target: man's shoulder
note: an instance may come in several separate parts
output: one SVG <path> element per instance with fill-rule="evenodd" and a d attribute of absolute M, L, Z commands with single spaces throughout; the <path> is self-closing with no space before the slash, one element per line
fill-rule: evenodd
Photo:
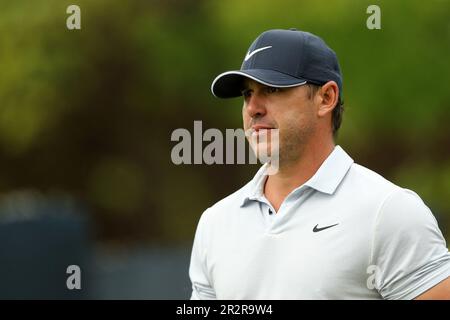
<path fill-rule="evenodd" d="M 362 191 L 366 190 L 371 190 L 372 192 L 389 193 L 395 190 L 402 189 L 400 187 L 380 174 L 362 165 L 355 163 L 353 163 L 349 171 L 347 181 L 350 185 L 354 187 L 355 191 L 359 190 Z"/>
<path fill-rule="evenodd" d="M 384 177 L 380 174 L 368 168 L 356 163 L 353 163 L 348 176 L 348 183 L 355 194 L 361 196 L 361 199 L 371 197 L 383 202 L 397 200 L 401 203 L 410 202 L 419 203 L 423 202 L 419 195 L 412 190 L 400 186 Z M 363 195 L 367 193 L 367 197 Z"/>

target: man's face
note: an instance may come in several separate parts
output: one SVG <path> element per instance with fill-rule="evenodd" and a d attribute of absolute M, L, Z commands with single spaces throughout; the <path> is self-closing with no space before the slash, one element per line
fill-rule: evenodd
<path fill-rule="evenodd" d="M 243 114 L 243 120 L 244 130 L 250 133 L 249 141 L 252 137 L 258 139 L 257 147 L 258 153 L 262 150 L 270 155 L 270 135 L 271 129 L 279 129 L 279 159 L 281 165 L 296 161 L 301 155 L 303 149 L 315 130 L 317 121 L 317 114 L 313 99 L 310 99 L 310 88 L 304 85 L 290 88 L 278 88 L 270 87 L 249 79 L 245 79 L 242 92 L 244 97 Z M 262 139 L 264 128 L 268 130 L 268 140 Z M 255 150 L 255 145 L 250 141 L 251 145 Z M 263 141 L 269 141 L 268 145 Z"/>

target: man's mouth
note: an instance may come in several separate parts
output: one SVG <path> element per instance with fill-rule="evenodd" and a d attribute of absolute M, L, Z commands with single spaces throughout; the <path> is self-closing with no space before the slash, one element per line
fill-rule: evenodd
<path fill-rule="evenodd" d="M 251 128 L 252 132 L 254 132 L 265 131 L 274 129 L 275 128 L 265 125 L 253 125 Z"/>
<path fill-rule="evenodd" d="M 266 142 L 271 140 L 273 135 L 273 131 L 271 131 L 276 129 L 276 128 L 266 125 L 260 124 L 256 124 L 258 125 L 253 125 L 250 130 L 250 136 L 254 138 L 252 139 L 258 139 L 254 142 L 260 143 L 266 141 Z"/>

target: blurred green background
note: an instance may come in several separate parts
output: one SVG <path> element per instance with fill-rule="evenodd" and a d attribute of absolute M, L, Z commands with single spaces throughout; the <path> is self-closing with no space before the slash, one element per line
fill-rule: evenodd
<path fill-rule="evenodd" d="M 173 165 L 169 154 L 175 143 L 170 140 L 173 129 L 185 128 L 193 133 L 193 120 L 203 120 L 203 128 L 241 128 L 241 99 L 217 100 L 210 94 L 210 84 L 216 75 L 226 70 L 238 69 L 250 43 L 265 29 L 293 27 L 320 35 L 339 56 L 344 79 L 345 114 L 337 142 L 359 163 L 376 171 L 399 185 L 416 191 L 433 211 L 446 238 L 450 241 L 450 0 L 336 1 L 203 0 L 65 1 L 60 0 L 10 1 L 0 0 L 0 173 L 0 193 L 3 200 L 18 192 L 31 192 L 42 197 L 68 196 L 84 205 L 92 222 L 95 244 L 124 247 L 139 245 L 191 246 L 197 222 L 204 209 L 244 185 L 256 172 L 258 165 Z M 381 30 L 368 30 L 366 7 L 375 3 L 381 7 Z M 68 30 L 66 9 L 71 3 L 81 7 L 81 30 Z"/>

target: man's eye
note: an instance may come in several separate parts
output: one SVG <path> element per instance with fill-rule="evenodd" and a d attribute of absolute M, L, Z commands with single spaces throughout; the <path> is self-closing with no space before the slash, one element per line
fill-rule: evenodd
<path fill-rule="evenodd" d="M 268 93 L 272 93 L 279 92 L 280 90 L 279 88 L 273 87 L 268 86 L 267 88 L 266 86 L 266 92 Z"/>
<path fill-rule="evenodd" d="M 243 90 L 242 93 L 243 97 L 246 98 L 250 97 L 251 95 L 251 90 Z"/>

